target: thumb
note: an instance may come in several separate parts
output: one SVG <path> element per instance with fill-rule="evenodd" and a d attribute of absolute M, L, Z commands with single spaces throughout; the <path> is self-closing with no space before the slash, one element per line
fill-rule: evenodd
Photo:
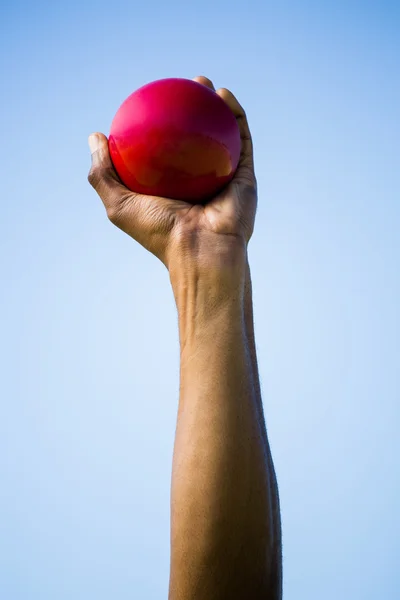
<path fill-rule="evenodd" d="M 112 216 L 119 208 L 120 203 L 129 191 L 121 182 L 113 166 L 109 152 L 108 141 L 106 136 L 101 133 L 94 133 L 89 136 L 88 141 L 91 153 L 91 167 L 88 176 L 88 181 L 96 191 L 102 200 L 107 211 L 109 217 L 112 221 Z"/>
<path fill-rule="evenodd" d="M 133 192 L 123 185 L 114 168 L 110 155 L 107 137 L 99 132 L 90 135 L 88 140 L 92 158 L 92 163 L 88 178 L 89 182 L 101 198 L 106 209 L 108 217 L 112 223 L 132 237 L 162 260 L 168 236 L 175 224 L 178 212 L 184 208 L 189 210 L 189 206 L 185 202 L 152 196 L 147 196 Z"/>

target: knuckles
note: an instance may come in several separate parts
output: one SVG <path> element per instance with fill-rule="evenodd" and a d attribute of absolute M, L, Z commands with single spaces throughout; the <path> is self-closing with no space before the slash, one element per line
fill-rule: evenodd
<path fill-rule="evenodd" d="M 112 173 L 110 168 L 106 167 L 96 166 L 92 166 L 88 174 L 88 180 L 91 186 L 95 189 L 97 189 L 101 183 L 101 182 L 106 181 L 112 179 Z"/>
<path fill-rule="evenodd" d="M 120 223 L 120 218 L 121 214 L 120 209 L 114 204 L 110 204 L 112 205 L 106 206 L 106 210 L 107 216 L 111 223 L 115 224 L 113 225 L 118 225 L 119 221 Z"/>
<path fill-rule="evenodd" d="M 99 183 L 101 178 L 101 174 L 99 173 L 99 169 L 97 168 L 92 167 L 89 172 L 88 175 L 88 181 L 91 186 L 96 189 Z"/>

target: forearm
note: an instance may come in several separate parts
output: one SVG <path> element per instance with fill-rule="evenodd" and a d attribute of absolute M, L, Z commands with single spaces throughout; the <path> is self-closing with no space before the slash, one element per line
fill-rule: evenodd
<path fill-rule="evenodd" d="M 275 521 L 276 484 L 263 420 L 254 342 L 248 311 L 248 287 L 246 267 L 229 292 L 217 282 L 199 278 L 196 273 L 182 271 L 174 290 L 178 308 L 181 346 L 181 374 L 180 397 L 174 457 L 172 489 L 172 550 L 170 600 L 234 599 L 239 600 L 277 599 L 276 570 L 276 526 Z"/>
<path fill-rule="evenodd" d="M 273 586 L 274 593 L 273 598 L 281 599 L 282 595 L 282 537 L 279 493 L 276 475 L 266 429 L 262 399 L 256 347 L 255 339 L 253 307 L 252 286 L 250 267 L 247 262 L 245 280 L 244 308 L 246 334 L 249 346 L 253 376 L 256 388 L 256 401 L 258 409 L 260 422 L 262 429 L 268 456 L 268 471 L 272 497 L 271 497 L 273 525 L 273 547 L 272 558 L 273 562 L 272 573 Z"/>

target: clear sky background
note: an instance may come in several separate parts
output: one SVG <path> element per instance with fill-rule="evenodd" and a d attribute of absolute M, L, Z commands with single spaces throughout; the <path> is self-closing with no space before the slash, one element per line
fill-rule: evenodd
<path fill-rule="evenodd" d="M 162 77 L 208 75 L 218 87 L 231 87 L 247 111 L 254 138 L 259 191 L 258 219 L 250 250 L 254 287 L 256 331 L 266 417 L 280 487 L 284 540 L 284 600 L 396 600 L 400 595 L 399 363 L 400 163 L 400 7 L 396 1 L 218 1 L 86 2 L 0 1 L 1 341 L 0 465 L 0 598 L 6 600 L 167 599 L 169 559 L 169 485 L 178 391 L 178 339 L 175 309 L 165 267 L 107 221 L 102 204 L 86 181 L 90 160 L 86 136 L 96 129 L 107 133 L 114 113 L 128 94 L 143 84 Z"/>

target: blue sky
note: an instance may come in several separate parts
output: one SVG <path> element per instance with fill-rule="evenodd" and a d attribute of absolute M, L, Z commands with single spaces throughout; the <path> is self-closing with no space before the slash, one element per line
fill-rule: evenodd
<path fill-rule="evenodd" d="M 259 212 L 250 251 L 254 284 L 256 332 L 266 418 L 280 486 L 283 521 L 285 600 L 397 599 L 400 590 L 399 371 L 400 166 L 399 162 L 400 48 L 400 10 L 396 2 L 294 2 L 201 2 L 85 2 L 0 2 L 1 181 L 2 215 L 0 226 L 1 303 L 0 502 L 0 597 L 9 600 L 166 599 L 169 562 L 169 484 L 178 390 L 178 341 L 175 309 L 165 268 L 107 221 L 102 205 L 85 180 L 89 167 L 88 134 L 98 129 L 107 133 L 115 111 L 128 94 L 144 83 L 161 77 L 208 75 L 218 87 L 230 87 L 246 108 L 253 133 L 259 190 Z"/>

